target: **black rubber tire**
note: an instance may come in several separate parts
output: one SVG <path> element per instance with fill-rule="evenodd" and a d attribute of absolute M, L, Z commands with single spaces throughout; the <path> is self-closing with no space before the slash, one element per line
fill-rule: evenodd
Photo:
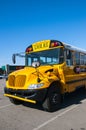
<path fill-rule="evenodd" d="M 56 86 L 52 87 L 51 87 L 48 92 L 48 94 L 45 100 L 42 105 L 44 109 L 45 110 L 51 112 L 53 112 L 57 110 L 61 107 L 61 103 L 62 99 L 61 97 L 60 88 Z"/>
<path fill-rule="evenodd" d="M 13 98 L 9 98 L 11 102 L 12 103 L 16 105 L 19 105 L 23 102 L 21 101 Z"/>

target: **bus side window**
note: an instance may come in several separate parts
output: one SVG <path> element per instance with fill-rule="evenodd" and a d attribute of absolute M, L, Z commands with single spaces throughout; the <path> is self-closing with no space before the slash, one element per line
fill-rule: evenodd
<path fill-rule="evenodd" d="M 86 55 L 84 55 L 84 63 L 86 66 Z"/>
<path fill-rule="evenodd" d="M 76 65 L 80 65 L 80 53 L 79 52 L 75 52 L 75 59 Z"/>
<path fill-rule="evenodd" d="M 66 64 L 69 66 L 73 65 L 73 61 L 72 52 L 71 50 L 66 50 Z"/>
<path fill-rule="evenodd" d="M 80 65 L 84 65 L 84 59 L 85 55 L 84 54 L 80 54 Z"/>
<path fill-rule="evenodd" d="M 63 63 L 64 61 L 64 49 L 62 47 L 60 50 L 59 63 Z"/>

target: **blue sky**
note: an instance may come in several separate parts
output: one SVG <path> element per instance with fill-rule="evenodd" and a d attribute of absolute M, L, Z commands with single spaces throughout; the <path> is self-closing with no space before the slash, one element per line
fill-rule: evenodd
<path fill-rule="evenodd" d="M 11 58 L 13 53 L 22 52 L 24 52 L 26 47 L 34 42 L 41 40 L 49 39 L 53 39 L 62 41 L 66 43 L 71 44 L 80 48 L 85 49 L 86 49 L 86 0 L 0 0 L 0 66 L 8 64 L 12 64 L 12 62 Z M 21 59 L 17 59 L 17 64 L 21 64 L 22 63 Z"/>

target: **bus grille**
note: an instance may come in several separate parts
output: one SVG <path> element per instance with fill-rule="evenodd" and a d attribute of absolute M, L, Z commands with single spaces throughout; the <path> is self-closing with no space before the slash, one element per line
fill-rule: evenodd
<path fill-rule="evenodd" d="M 24 75 L 19 75 L 15 77 L 14 75 L 10 75 L 8 79 L 8 82 L 9 86 L 16 87 L 24 87 L 26 79 L 26 76 Z"/>

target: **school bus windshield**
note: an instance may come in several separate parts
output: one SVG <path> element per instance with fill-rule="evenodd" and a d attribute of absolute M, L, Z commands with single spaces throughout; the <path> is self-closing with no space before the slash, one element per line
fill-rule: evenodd
<path fill-rule="evenodd" d="M 28 54 L 26 54 L 26 66 L 31 66 L 34 61 L 39 61 L 41 65 L 48 65 L 59 64 L 63 62 L 64 60 L 63 49 L 61 48 L 55 48 L 53 49 L 47 50 L 36 52 L 32 52 Z"/>

